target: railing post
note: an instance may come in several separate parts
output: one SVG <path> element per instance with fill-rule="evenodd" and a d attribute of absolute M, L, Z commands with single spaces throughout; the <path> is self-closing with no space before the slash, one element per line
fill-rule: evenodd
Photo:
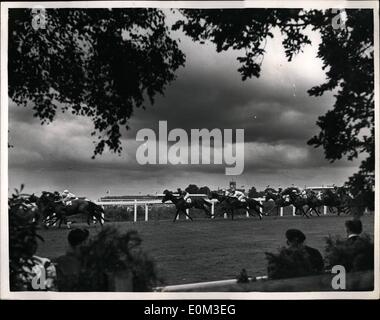
<path fill-rule="evenodd" d="M 246 213 L 246 217 L 249 218 L 249 211 L 247 209 Z"/>
<path fill-rule="evenodd" d="M 214 216 L 215 208 L 215 204 L 216 203 L 212 202 L 211 211 L 211 215 Z"/>
<path fill-rule="evenodd" d="M 228 213 L 224 212 L 224 219 L 227 219 L 227 214 Z"/>
<path fill-rule="evenodd" d="M 292 206 L 292 213 L 294 217 L 296 214 L 296 210 L 295 206 Z"/>
<path fill-rule="evenodd" d="M 263 209 L 261 206 L 259 209 L 260 213 L 263 213 Z M 264 202 L 260 201 L 260 204 L 263 205 L 263 203 Z"/>
<path fill-rule="evenodd" d="M 327 206 L 324 206 L 323 209 L 324 216 L 325 215 L 327 214 Z"/>
<path fill-rule="evenodd" d="M 145 221 L 148 221 L 148 204 L 145 204 Z"/>
<path fill-rule="evenodd" d="M 282 218 L 283 214 L 283 207 L 280 207 L 280 215 Z"/>
<path fill-rule="evenodd" d="M 134 203 L 135 201 L 134 206 L 134 222 L 137 222 L 137 201 L 135 198 Z"/>

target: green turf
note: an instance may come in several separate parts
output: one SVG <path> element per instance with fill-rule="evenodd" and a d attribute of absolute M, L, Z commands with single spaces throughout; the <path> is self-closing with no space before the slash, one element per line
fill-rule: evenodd
<path fill-rule="evenodd" d="M 307 244 L 319 249 L 323 253 L 325 243 L 324 239 L 328 234 L 345 236 L 344 223 L 350 217 L 344 216 L 328 216 L 314 217 L 310 219 L 289 216 L 287 217 L 265 217 L 261 222 L 256 218 L 239 218 L 233 221 L 224 219 L 198 219 L 191 222 L 182 218 L 174 224 L 170 221 L 128 222 L 106 223 L 116 226 L 122 230 L 138 230 L 143 240 L 143 247 L 156 262 L 160 273 L 166 284 L 177 284 L 228 279 L 236 277 L 242 268 L 246 269 L 249 276 L 266 275 L 266 262 L 264 252 L 272 252 L 285 243 L 284 234 L 288 228 L 299 228 L 307 235 Z M 38 255 L 51 258 L 64 254 L 66 247 L 66 238 L 69 231 L 64 228 L 60 230 L 55 229 L 41 230 L 40 233 L 46 241 L 39 245 Z M 374 230 L 374 222 L 373 215 L 367 215 L 362 218 L 364 231 L 373 236 Z M 98 232 L 101 227 L 91 226 L 91 234 Z"/>

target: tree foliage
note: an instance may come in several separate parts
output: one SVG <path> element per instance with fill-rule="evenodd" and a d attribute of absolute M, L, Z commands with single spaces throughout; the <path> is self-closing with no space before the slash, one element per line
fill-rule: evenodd
<path fill-rule="evenodd" d="M 8 200 L 8 217 L 9 221 L 8 225 L 9 229 L 9 265 L 10 287 L 10 291 L 23 291 L 31 289 L 31 280 L 34 275 L 33 268 L 37 263 L 34 255 L 36 252 L 38 245 L 38 241 L 43 239 L 37 232 L 38 227 L 37 222 L 31 219 L 28 213 L 29 209 L 26 206 L 28 195 L 22 194 L 23 184 L 19 190 L 15 189 L 15 191 Z"/>
<path fill-rule="evenodd" d="M 185 191 L 189 193 L 190 194 L 196 194 L 200 193 L 199 188 L 197 185 L 193 184 L 189 184 L 188 187 L 186 187 Z"/>
<path fill-rule="evenodd" d="M 35 30 L 32 25 L 31 9 L 10 9 L 9 14 L 9 96 L 16 104 L 33 107 L 34 116 L 39 118 L 42 124 L 52 122 L 55 118 L 58 110 L 68 111 L 75 115 L 90 116 L 94 125 L 93 136 L 97 136 L 94 155 L 101 154 L 106 146 L 114 152 L 121 152 L 121 127 L 128 129 L 128 119 L 132 116 L 134 108 L 145 108 L 148 99 L 153 104 L 156 94 L 163 94 L 166 85 L 175 79 L 175 70 L 184 64 L 184 54 L 179 50 L 176 42 L 170 36 L 165 21 L 165 16 L 159 9 L 47 9 L 45 14 L 46 18 L 46 27 Z"/>
<path fill-rule="evenodd" d="M 356 190 L 372 190 L 374 179 L 374 69 L 373 11 L 366 9 L 354 9 L 346 10 L 346 19 L 337 21 L 337 13 L 330 10 L 274 9 L 203 9 L 201 10 L 181 10 L 186 19 L 178 21 L 173 28 L 182 30 L 195 41 L 203 42 L 208 40 L 214 43 L 218 52 L 234 49 L 245 54 L 237 58 L 240 63 L 239 71 L 243 79 L 260 76 L 261 66 L 265 52 L 265 45 L 268 38 L 273 38 L 273 28 L 278 28 L 283 36 L 283 41 L 286 57 L 290 60 L 306 46 L 311 43 L 307 31 L 307 27 L 320 33 L 322 40 L 318 50 L 318 56 L 323 62 L 323 68 L 326 72 L 326 82 L 309 89 L 308 94 L 318 97 L 328 91 L 334 92 L 336 100 L 331 109 L 318 118 L 317 124 L 320 128 L 320 133 L 309 140 L 308 144 L 317 147 L 323 147 L 326 159 L 333 161 L 346 157 L 350 160 L 357 158 L 361 153 L 367 154 L 367 158 L 363 161 L 357 174 L 350 178 L 348 184 Z"/>
<path fill-rule="evenodd" d="M 135 108 L 145 108 L 147 101 L 154 103 L 154 96 L 163 93 L 166 86 L 175 79 L 175 71 L 184 64 L 185 58 L 176 41 L 171 38 L 163 12 L 157 9 L 50 9 L 46 10 L 47 24 L 45 29 L 34 30 L 31 21 L 31 9 L 10 9 L 9 14 L 9 97 L 19 105 L 32 105 L 35 115 L 44 123 L 54 121 L 58 110 L 69 111 L 74 114 L 90 117 L 95 125 L 92 133 L 97 139 L 94 155 L 102 153 L 105 147 L 121 153 L 121 127 L 128 128 L 128 122 Z M 307 144 L 317 147 L 323 147 L 326 159 L 332 162 L 347 157 L 350 161 L 365 153 L 367 157 L 361 164 L 358 173 L 347 181 L 354 191 L 372 193 L 374 184 L 374 64 L 373 9 L 347 9 L 345 24 L 335 25 L 337 13 L 329 10 L 276 9 L 187 9 L 181 10 L 183 17 L 173 25 L 173 30 L 181 29 L 195 41 L 202 43 L 207 40 L 215 44 L 218 52 L 234 49 L 242 53 L 238 60 L 240 64 L 239 71 L 243 80 L 260 76 L 267 38 L 274 38 L 274 29 L 278 28 L 283 36 L 282 43 L 289 61 L 307 45 L 311 44 L 308 34 L 309 28 L 320 33 L 322 40 L 319 46 L 318 55 L 326 72 L 326 81 L 308 90 L 309 95 L 319 96 L 330 90 L 335 94 L 335 104 L 316 121 L 321 131 L 309 140 Z"/>

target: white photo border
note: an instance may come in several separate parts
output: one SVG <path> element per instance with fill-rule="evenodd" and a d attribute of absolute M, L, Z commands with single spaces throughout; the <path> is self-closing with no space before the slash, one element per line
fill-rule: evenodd
<path fill-rule="evenodd" d="M 379 259 L 379 241 L 380 223 L 378 215 L 380 211 L 379 194 L 379 174 L 375 175 L 375 194 L 374 233 L 375 253 L 374 290 L 363 292 L 269 292 L 154 292 L 147 293 L 131 292 L 29 292 L 10 292 L 9 287 L 9 268 L 8 205 L 8 106 L 9 102 L 8 93 L 8 9 L 15 8 L 31 8 L 37 5 L 42 5 L 46 8 L 136 8 L 146 7 L 163 8 L 281 8 L 346 9 L 357 9 L 362 8 L 373 9 L 374 23 L 374 52 L 375 86 L 375 172 L 378 173 L 380 168 L 379 161 L 379 98 L 379 3 L 375 1 L 322 1 L 292 0 L 282 1 L 261 0 L 257 1 L 109 1 L 105 2 L 89 1 L 81 2 L 77 1 L 67 2 L 1 2 L 1 102 L 0 125 L 1 134 L 0 173 L 1 184 L 0 203 L 0 281 L 1 285 L 0 298 L 5 299 L 28 300 L 153 300 L 191 300 L 198 299 L 202 300 L 215 299 L 248 300 L 306 300 L 317 299 L 321 300 L 334 299 L 379 299 L 379 272 L 380 268 Z"/>

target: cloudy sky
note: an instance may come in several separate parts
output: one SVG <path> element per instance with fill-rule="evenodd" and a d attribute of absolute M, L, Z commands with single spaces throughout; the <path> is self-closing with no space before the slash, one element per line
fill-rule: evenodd
<path fill-rule="evenodd" d="M 319 131 L 315 123 L 319 115 L 324 114 L 334 103 L 333 94 L 327 94 L 321 97 L 310 97 L 307 93 L 308 89 L 325 81 L 325 74 L 321 67 L 323 63 L 315 57 L 320 39 L 317 33 L 310 33 L 313 43 L 309 46 L 291 62 L 287 62 L 281 43 L 281 36 L 276 31 L 274 39 L 268 40 L 260 78 L 243 81 L 237 71 L 239 65 L 236 59 L 238 53 L 232 51 L 217 53 L 213 44 L 199 45 L 179 32 L 174 32 L 173 36 L 181 39 L 180 48 L 186 55 L 186 66 L 177 70 L 177 78 L 157 100 L 154 106 L 145 110 L 137 110 L 130 122 L 131 130 L 123 134 L 123 151 L 121 156 L 107 152 L 93 160 L 91 158 L 94 147 L 90 133 L 93 128 L 90 120 L 82 117 L 74 117 L 68 114 L 60 114 L 54 122 L 46 126 L 41 126 L 38 120 L 33 117 L 30 109 L 16 106 L 13 102 L 9 101 L 9 117 L 10 143 L 15 146 L 9 150 L 9 187 L 10 191 L 24 183 L 26 192 L 40 192 L 44 190 L 59 190 L 68 189 L 78 195 L 96 199 L 110 191 L 110 195 L 160 193 L 167 188 L 185 187 L 191 183 L 212 188 L 225 187 L 230 180 L 236 180 L 238 186 L 264 188 L 268 185 L 275 187 L 294 184 L 312 186 L 326 184 L 342 184 L 356 169 L 359 163 L 342 160 L 333 164 L 325 160 L 322 149 L 315 149 L 306 144 L 307 140 Z M 156 131 L 160 120 L 167 120 L 169 129 L 182 128 L 188 132 L 196 128 L 245 129 L 245 142 L 244 173 L 238 176 L 225 176 L 225 165 L 139 165 L 136 160 L 136 150 L 141 143 L 136 141 L 136 132 L 142 128 L 151 128 Z"/>

